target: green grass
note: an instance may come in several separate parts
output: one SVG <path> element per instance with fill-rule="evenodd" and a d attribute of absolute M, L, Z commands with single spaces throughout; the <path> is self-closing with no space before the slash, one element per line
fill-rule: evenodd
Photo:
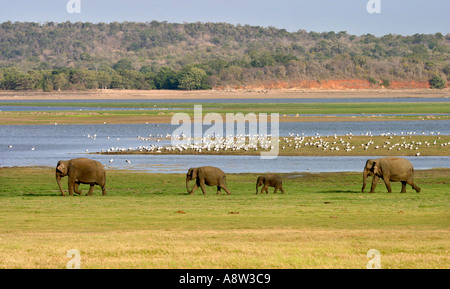
<path fill-rule="evenodd" d="M 253 112 L 257 113 L 262 112 L 270 113 L 291 114 L 299 113 L 304 114 L 369 114 L 387 114 L 391 113 L 406 114 L 439 113 L 450 113 L 449 107 L 440 103 L 413 102 L 407 103 L 233 103 L 200 103 L 203 110 L 209 110 L 222 113 Z M 194 103 L 104 103 L 100 102 L 96 103 L 54 103 L 50 102 L 46 103 L 20 102 L 5 102 L 1 105 L 8 106 L 30 106 L 53 107 L 61 106 L 74 107 L 86 107 L 107 109 L 108 108 L 127 108 L 131 109 L 148 108 L 181 108 L 181 112 L 192 113 Z M 154 110 L 155 114 L 162 111 Z"/>
<path fill-rule="evenodd" d="M 333 116 L 345 114 L 353 114 L 357 115 L 354 120 L 446 120 L 450 119 L 450 110 L 448 106 L 441 103 L 293 103 L 285 104 L 263 103 L 211 103 L 202 105 L 202 114 L 213 113 L 220 113 L 224 118 L 226 113 L 241 113 L 245 114 L 252 113 L 278 113 L 281 117 L 286 116 L 323 115 Z M 180 103 L 155 104 L 151 103 L 69 103 L 62 104 L 58 103 L 43 103 L 19 102 L 17 103 L 2 103 L 2 105 L 13 105 L 26 106 L 35 105 L 44 107 L 48 106 L 95 107 L 106 109 L 101 111 L 52 111 L 30 112 L 26 111 L 8 112 L 0 112 L 0 124 L 6 125 L 17 124 L 54 124 L 56 119 L 59 124 L 92 123 L 121 123 L 170 122 L 172 115 L 176 113 L 186 113 L 193 117 L 194 104 Z M 181 108 L 176 110 L 141 110 L 137 108 Z M 117 108 L 117 106 L 126 110 L 106 110 L 110 108 Z M 398 114 L 391 116 L 377 116 L 380 114 Z M 319 116 L 324 120 L 331 120 L 323 116 Z M 300 119 L 295 118 L 295 121 L 303 121 Z"/>
<path fill-rule="evenodd" d="M 366 256 L 367 251 L 374 248 L 381 252 L 382 268 L 449 268 L 449 233 L 450 169 L 436 169 L 416 172 L 416 182 L 423 190 L 417 194 L 408 186 L 406 194 L 400 194 L 400 183 L 393 183 L 393 193 L 389 195 L 381 181 L 374 194 L 360 194 L 362 175 L 358 173 L 283 174 L 286 194 L 255 194 L 256 174 L 227 174 L 227 182 L 232 195 L 216 195 L 214 188 L 208 187 L 208 195 L 202 195 L 200 189 L 193 195 L 187 195 L 183 174 L 153 174 L 125 171 L 107 171 L 108 195 L 103 197 L 97 187 L 92 197 L 60 197 L 52 168 L 1 168 L 0 174 L 0 268 L 64 268 L 68 260 L 65 253 L 70 249 L 77 249 L 81 252 L 82 268 L 364 268 L 369 260 Z M 89 186 L 81 186 L 85 194 Z"/>

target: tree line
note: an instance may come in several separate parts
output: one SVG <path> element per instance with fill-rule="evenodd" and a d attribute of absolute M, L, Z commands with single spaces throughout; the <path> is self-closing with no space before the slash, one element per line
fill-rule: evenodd
<path fill-rule="evenodd" d="M 193 66 L 187 66 L 176 72 L 168 67 L 162 67 L 157 73 L 150 71 L 145 67 L 139 71 L 128 69 L 111 69 L 91 70 L 84 68 L 75 68 L 44 70 L 32 70 L 24 72 L 15 67 L 11 67 L 0 69 L 0 88 L 7 90 L 42 90 L 47 92 L 65 90 L 106 89 L 138 89 L 142 90 L 159 89 L 180 89 L 184 90 L 205 89 L 213 88 L 207 83 L 207 74 L 203 69 Z"/>
<path fill-rule="evenodd" d="M 249 84 L 261 82 L 300 80 L 365 79 L 376 85 L 383 82 L 385 87 L 391 81 L 428 81 L 437 87 L 444 83 L 444 88 L 450 76 L 450 34 L 418 34 L 410 36 L 388 35 L 378 37 L 368 34 L 359 36 L 351 35 L 344 31 L 319 33 L 302 31 L 292 32 L 277 28 L 221 23 L 186 23 L 182 24 L 152 21 L 148 23 L 125 22 L 121 23 L 94 23 L 71 22 L 55 23 L 5 22 L 0 24 L 0 88 L 11 90 L 42 89 L 46 91 L 76 89 L 111 88 L 134 89 L 207 89 L 220 86 Z"/>

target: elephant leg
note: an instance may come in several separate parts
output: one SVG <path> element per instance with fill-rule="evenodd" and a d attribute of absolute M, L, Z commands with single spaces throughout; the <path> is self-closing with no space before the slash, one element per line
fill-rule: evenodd
<path fill-rule="evenodd" d="M 227 194 L 228 195 L 232 194 L 231 193 L 227 187 L 226 188 L 225 184 L 222 183 L 220 186 Z"/>
<path fill-rule="evenodd" d="M 280 189 L 281 193 L 284 194 L 285 192 L 283 187 L 281 184 Z"/>
<path fill-rule="evenodd" d="M 74 187 L 75 183 L 73 179 L 72 181 L 69 177 L 68 184 L 69 196 L 73 196 L 74 191 Z"/>
<path fill-rule="evenodd" d="M 226 184 L 225 178 L 223 178 L 223 179 L 219 181 L 219 185 L 227 194 L 228 195 L 232 194 L 231 193 L 227 187 Z"/>
<path fill-rule="evenodd" d="M 190 193 L 191 194 L 193 194 L 198 187 L 198 186 L 197 182 L 192 189 Z"/>
<path fill-rule="evenodd" d="M 94 185 L 92 184 L 90 184 L 90 187 L 88 193 L 85 195 L 90 196 L 92 196 L 93 190 L 94 189 Z"/>
<path fill-rule="evenodd" d="M 268 186 L 266 185 L 265 184 L 262 190 L 263 191 L 267 192 L 265 193 L 268 194 Z"/>
<path fill-rule="evenodd" d="M 220 194 L 221 192 L 221 187 L 219 186 L 217 186 L 217 194 Z"/>
<path fill-rule="evenodd" d="M 390 181 L 387 177 L 385 180 L 384 178 L 385 185 L 388 191 L 388 193 L 392 193 L 392 191 Z"/>
<path fill-rule="evenodd" d="M 421 190 L 421 188 L 414 184 L 415 183 L 411 180 L 407 181 L 408 184 L 415 190 L 417 191 L 415 192 L 420 192 Z"/>
<path fill-rule="evenodd" d="M 277 193 L 278 190 L 278 186 L 275 186 L 274 189 L 274 193 L 273 191 L 274 194 Z"/>
<path fill-rule="evenodd" d="M 104 186 L 100 187 L 102 188 L 102 194 L 104 197 L 107 193 L 106 192 L 106 187 Z"/>
<path fill-rule="evenodd" d="M 378 182 L 379 178 L 378 176 L 374 175 L 372 181 L 371 189 L 369 193 L 374 193 L 376 186 Z"/>
<path fill-rule="evenodd" d="M 226 186 L 221 186 L 221 188 L 225 190 L 227 194 L 228 195 L 232 194 L 231 193 Z"/>
<path fill-rule="evenodd" d="M 80 191 L 79 188 L 79 183 L 75 182 L 74 185 L 74 192 L 78 194 L 79 195 L 83 194 L 82 193 L 81 189 Z"/>
<path fill-rule="evenodd" d="M 400 193 L 406 193 L 406 182 L 404 181 L 400 182 L 402 183 L 402 188 Z"/>
<path fill-rule="evenodd" d="M 202 191 L 205 196 L 206 194 L 206 189 L 204 181 L 202 182 L 200 182 L 200 186 Z"/>

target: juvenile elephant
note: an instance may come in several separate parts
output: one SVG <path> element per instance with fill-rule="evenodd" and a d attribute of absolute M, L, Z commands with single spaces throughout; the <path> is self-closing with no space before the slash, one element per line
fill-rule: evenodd
<path fill-rule="evenodd" d="M 268 195 L 268 187 L 273 187 L 275 188 L 273 193 L 276 193 L 280 188 L 281 193 L 285 194 L 285 192 L 282 185 L 282 180 L 280 176 L 273 174 L 269 174 L 267 175 L 259 176 L 256 183 L 256 194 L 258 194 L 258 189 L 261 185 L 262 186 L 264 187 L 260 190 L 262 194 L 264 190 Z"/>
<path fill-rule="evenodd" d="M 386 158 L 372 159 L 367 160 L 364 170 L 363 175 L 363 181 L 362 192 L 363 194 L 365 189 L 367 176 L 373 176 L 371 189 L 369 193 L 374 193 L 379 178 L 382 178 L 384 181 L 389 194 L 392 192 L 390 182 L 402 182 L 402 188 L 401 193 L 406 193 L 406 184 L 410 185 L 417 191 L 415 192 L 420 192 L 421 189 L 413 183 L 414 175 L 414 170 L 413 166 L 409 160 L 403 158 L 393 157 L 384 157 Z"/>
<path fill-rule="evenodd" d="M 189 169 L 186 176 L 186 189 L 189 194 L 193 194 L 198 187 L 200 186 L 202 190 L 203 194 L 206 194 L 206 190 L 205 185 L 212 186 L 217 186 L 217 194 L 221 194 L 220 193 L 223 188 L 229 196 L 231 193 L 226 186 L 226 177 L 224 172 L 220 169 L 216 167 L 208 166 L 203 166 L 205 167 L 191 168 Z M 195 184 L 191 191 L 189 189 L 189 181 L 195 180 Z"/>
<path fill-rule="evenodd" d="M 72 196 L 74 191 L 81 196 L 81 190 L 78 190 L 79 184 L 89 184 L 90 188 L 87 195 L 92 195 L 94 185 L 99 185 L 102 189 L 102 195 L 106 195 L 105 182 L 106 184 L 106 173 L 104 167 L 100 162 L 93 160 L 85 158 L 78 158 L 65 161 L 61 160 L 57 163 L 56 170 L 56 180 L 60 190 L 62 196 L 65 196 L 61 184 L 61 177 L 68 176 L 68 183 L 69 195 Z"/>

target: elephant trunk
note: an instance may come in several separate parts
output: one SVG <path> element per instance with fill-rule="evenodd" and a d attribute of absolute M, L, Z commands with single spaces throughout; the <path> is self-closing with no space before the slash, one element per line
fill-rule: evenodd
<path fill-rule="evenodd" d="M 363 194 L 366 186 L 367 177 L 368 175 L 368 170 L 366 169 L 364 169 L 363 176 L 363 185 L 361 191 Z"/>
<path fill-rule="evenodd" d="M 259 179 L 256 183 L 256 194 L 258 194 L 259 183 Z"/>
<path fill-rule="evenodd" d="M 61 185 L 61 177 L 60 173 L 56 172 L 55 176 L 56 178 L 57 183 L 62 196 L 64 196 L 64 192 Z"/>

